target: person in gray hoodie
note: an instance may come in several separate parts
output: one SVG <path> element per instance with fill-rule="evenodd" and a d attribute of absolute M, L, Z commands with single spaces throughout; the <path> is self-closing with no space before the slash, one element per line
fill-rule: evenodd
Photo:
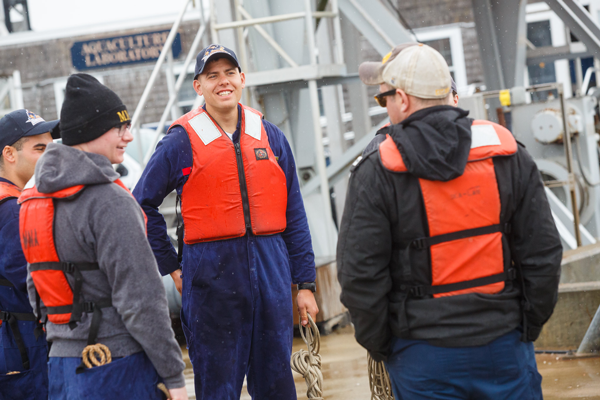
<path fill-rule="evenodd" d="M 116 94 L 88 74 L 74 74 L 68 79 L 59 128 L 63 144 L 51 143 L 35 168 L 35 187 L 24 191 L 20 199 L 22 204 L 21 239 L 29 263 L 28 290 L 32 305 L 35 310 L 38 293 L 42 301 L 40 309 L 43 317 L 49 319 L 46 324 L 47 338 L 52 345 L 49 355 L 49 399 L 160 399 L 164 396 L 157 386 L 162 381 L 173 399 L 187 399 L 183 372 L 185 365 L 170 323 L 165 292 L 154 257 L 146 237 L 144 213 L 129 192 L 121 184 L 111 164 L 122 163 L 126 145 L 134 139 L 129 129 L 130 120 L 126 108 Z M 72 319 L 58 324 L 51 305 L 44 306 L 45 298 L 49 304 L 52 299 L 44 295 L 44 272 L 34 266 L 44 264 L 34 257 L 37 246 L 44 246 L 42 232 L 44 228 L 34 207 L 27 208 L 27 202 L 32 204 L 45 196 L 54 200 L 53 228 L 54 246 L 61 265 L 97 265 L 75 274 L 72 270 L 63 270 L 73 294 Z M 107 346 L 112 355 L 112 362 L 82 369 L 82 350 L 95 342 Z M 64 193 L 78 186 L 76 194 L 66 199 L 57 199 L 57 193 Z M 80 284 L 79 296 L 74 292 Z M 95 322 L 98 313 L 100 323 Z"/>

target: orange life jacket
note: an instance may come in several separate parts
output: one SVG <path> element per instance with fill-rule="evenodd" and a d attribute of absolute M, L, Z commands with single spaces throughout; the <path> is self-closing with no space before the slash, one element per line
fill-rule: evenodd
<path fill-rule="evenodd" d="M 439 297 L 470 293 L 497 293 L 504 289 L 505 281 L 515 278 L 516 271 L 510 267 L 503 251 L 502 235 L 511 229 L 501 218 L 500 196 L 493 161 L 494 157 L 514 155 L 517 151 L 517 144 L 511 133 L 505 128 L 489 121 L 475 120 L 472 125 L 472 142 L 467 164 L 463 175 L 447 182 L 419 179 L 429 230 L 429 237 L 414 239 L 409 244 L 410 249 L 428 249 L 430 253 L 432 285 L 411 287 L 409 293 L 415 296 L 431 295 Z M 402 156 L 390 135 L 379 147 L 381 162 L 386 169 L 396 172 L 407 172 Z"/>
<path fill-rule="evenodd" d="M 193 154 L 193 167 L 182 172 L 189 177 L 183 188 L 181 198 L 181 208 L 185 229 L 184 242 L 188 244 L 226 239 L 244 236 L 249 229 L 256 235 L 269 235 L 284 231 L 286 227 L 287 187 L 286 177 L 270 147 L 268 137 L 262 123 L 262 113 L 242 105 L 241 122 L 241 133 L 239 143 L 234 143 L 205 110 L 201 107 L 186 114 L 174 122 L 171 127 L 178 125 L 185 129 L 189 137 Z"/>
<path fill-rule="evenodd" d="M 29 269 L 36 290 L 38 307 L 37 313 L 40 317 L 39 301 L 41 298 L 46 308 L 47 320 L 55 324 L 68 324 L 72 330 L 80 320 L 82 313 L 93 313 L 92 321 L 87 344 L 95 344 L 102 314 L 101 309 L 112 306 L 111 298 L 102 299 L 95 302 L 81 302 L 82 272 L 100 269 L 98 263 L 79 262 L 75 263 L 60 259 L 57 253 L 54 240 L 54 230 L 55 202 L 73 199 L 85 189 L 85 185 L 78 185 L 51 193 L 41 193 L 35 187 L 24 190 L 18 201 L 21 205 L 20 216 L 20 234 L 22 247 L 26 260 L 30 264 Z M 74 286 L 70 286 L 66 274 L 72 275 L 74 279 Z M 120 180 L 113 182 L 129 192 Z"/>

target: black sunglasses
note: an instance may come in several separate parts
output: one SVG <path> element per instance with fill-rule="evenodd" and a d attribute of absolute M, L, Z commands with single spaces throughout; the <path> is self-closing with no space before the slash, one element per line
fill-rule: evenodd
<path fill-rule="evenodd" d="M 385 97 L 388 96 L 395 95 L 397 89 L 393 89 L 382 93 L 378 93 L 378 94 L 374 96 L 374 98 L 378 104 L 378 105 L 382 107 L 386 107 L 387 101 Z"/>

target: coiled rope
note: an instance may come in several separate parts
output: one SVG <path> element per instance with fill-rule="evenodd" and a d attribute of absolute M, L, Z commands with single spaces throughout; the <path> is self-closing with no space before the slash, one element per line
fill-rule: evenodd
<path fill-rule="evenodd" d="M 292 355 L 291 364 L 292 369 L 304 377 L 308 388 L 307 393 L 308 399 L 323 400 L 323 393 L 322 388 L 323 376 L 321 370 L 321 357 L 319 353 L 320 349 L 320 336 L 319 331 L 310 314 L 308 314 L 309 324 L 305 327 L 300 324 L 299 328 L 302 338 L 307 345 L 308 351 L 302 349 Z"/>
<path fill-rule="evenodd" d="M 394 400 L 390 378 L 383 362 L 378 362 L 372 359 L 371 355 L 368 353 L 368 371 L 370 388 L 372 395 L 370 400 Z"/>
<path fill-rule="evenodd" d="M 111 363 L 112 359 L 111 353 L 108 347 L 102 344 L 98 343 L 99 344 L 90 345 L 86 346 L 82 352 L 82 356 L 83 362 L 87 368 L 91 368 L 94 366 L 102 366 L 106 364 Z"/>
<path fill-rule="evenodd" d="M 98 344 L 86 346 L 82 352 L 82 358 L 83 362 L 87 368 L 91 368 L 94 366 L 102 366 L 108 364 L 112 362 L 112 356 L 109 348 L 105 345 L 98 343 Z M 168 390 L 162 382 L 157 385 L 157 388 L 165 394 L 167 400 L 172 398 Z"/>

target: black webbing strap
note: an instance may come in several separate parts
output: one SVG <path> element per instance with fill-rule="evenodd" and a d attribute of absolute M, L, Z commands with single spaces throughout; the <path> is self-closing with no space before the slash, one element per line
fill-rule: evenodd
<path fill-rule="evenodd" d="M 410 243 L 410 247 L 416 249 L 424 249 L 440 243 L 446 242 L 478 236 L 499 232 L 507 234 L 510 233 L 510 224 L 496 224 L 483 227 L 458 231 L 446 234 L 416 239 Z"/>
<path fill-rule="evenodd" d="M 419 297 L 451 292 L 478 287 L 505 281 L 516 279 L 516 270 L 512 268 L 508 270 L 509 271 L 481 278 L 449 284 L 432 286 L 408 286 L 402 285 L 400 289 L 409 291 L 411 296 Z"/>
<path fill-rule="evenodd" d="M 176 213 L 177 227 L 176 231 L 178 248 L 177 250 L 178 265 L 181 266 L 183 253 L 184 227 L 182 217 L 179 211 L 181 204 L 181 196 L 178 194 L 176 198 Z"/>
<path fill-rule="evenodd" d="M 5 279 L 0 279 L 0 286 L 14 287 L 14 286 L 9 280 Z"/>
<path fill-rule="evenodd" d="M 92 313 L 92 319 L 88 336 L 87 346 L 96 344 L 98 334 L 103 313 L 102 312 L 102 308 L 112 307 L 112 303 L 111 299 L 105 299 L 95 302 L 87 302 L 83 303 L 83 312 Z M 76 369 L 76 374 L 80 374 L 86 370 L 86 367 L 82 360 L 82 362 Z"/>
<path fill-rule="evenodd" d="M 23 339 L 19 329 L 18 321 L 36 321 L 36 316 L 32 313 L 14 313 L 10 312 L 0 311 L 0 320 L 6 322 L 11 330 L 16 344 L 20 354 L 22 362 L 23 370 L 30 370 L 30 363 L 26 347 Z"/>
<path fill-rule="evenodd" d="M 82 263 L 60 262 L 41 262 L 39 263 L 34 263 L 29 266 L 30 271 L 51 270 L 57 270 L 62 271 L 66 273 L 73 274 L 76 269 L 80 271 L 86 271 L 99 270 L 99 263 L 80 262 Z"/>

